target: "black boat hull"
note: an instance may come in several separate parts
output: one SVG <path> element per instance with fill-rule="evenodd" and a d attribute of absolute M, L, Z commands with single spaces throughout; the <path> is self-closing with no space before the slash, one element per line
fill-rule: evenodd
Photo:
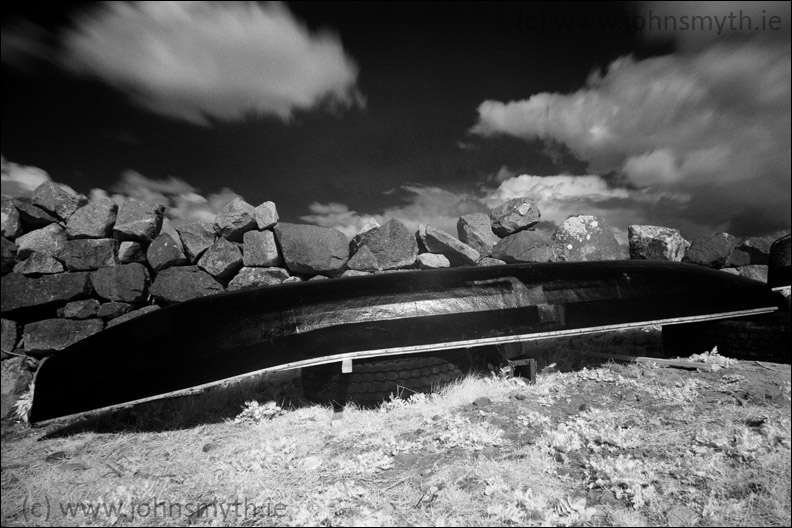
<path fill-rule="evenodd" d="M 393 355 L 527 340 L 651 324 L 672 324 L 769 312 L 775 309 L 772 291 L 767 285 L 695 265 L 632 261 L 525 264 L 503 266 L 403 272 L 255 288 L 201 298 L 158 310 L 90 337 L 48 358 L 39 369 L 30 420 L 36 422 L 172 393 L 255 372 L 303 367 L 348 359 Z"/>

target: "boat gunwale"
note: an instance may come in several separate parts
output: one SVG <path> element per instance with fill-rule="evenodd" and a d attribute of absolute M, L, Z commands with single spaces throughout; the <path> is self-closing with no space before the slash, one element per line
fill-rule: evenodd
<path fill-rule="evenodd" d="M 458 349 L 568 337 L 647 327 L 694 323 L 774 313 L 778 308 L 774 306 L 764 308 L 718 313 L 720 314 L 692 316 L 591 327 L 508 336 L 459 341 L 429 345 L 424 345 L 343 353 L 269 367 L 182 389 L 99 408 L 33 422 L 37 426 L 43 426 L 51 422 L 78 418 L 158 400 L 186 396 L 199 393 L 211 388 L 233 383 L 264 374 L 337 363 L 347 360 L 359 360 L 402 355 L 426 353 Z M 37 377 L 38 371 L 34 377 L 34 385 Z"/>

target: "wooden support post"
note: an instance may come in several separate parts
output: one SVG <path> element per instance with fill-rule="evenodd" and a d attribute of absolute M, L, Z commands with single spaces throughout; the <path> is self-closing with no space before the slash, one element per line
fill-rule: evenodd
<path fill-rule="evenodd" d="M 342 361 L 342 372 L 343 374 L 347 374 L 352 373 L 353 369 L 353 366 L 352 359 L 345 359 L 343 360 Z"/>
<path fill-rule="evenodd" d="M 514 360 L 510 362 L 514 369 L 514 374 L 527 379 L 529 384 L 536 384 L 537 366 L 536 359 L 530 358 L 528 359 Z"/>

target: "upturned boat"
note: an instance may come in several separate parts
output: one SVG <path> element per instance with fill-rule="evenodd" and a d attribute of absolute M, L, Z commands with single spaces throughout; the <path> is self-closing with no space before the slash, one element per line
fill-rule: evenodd
<path fill-rule="evenodd" d="M 459 349 L 644 326 L 680 324 L 769 313 L 777 309 L 771 288 L 765 284 L 696 265 L 645 261 L 608 261 L 604 262 L 542 263 L 398 272 L 251 288 L 209 296 L 162 308 L 89 337 L 44 360 L 37 373 L 30 421 L 35 422 L 195 390 L 254 373 L 316 366 L 336 362 Z"/>

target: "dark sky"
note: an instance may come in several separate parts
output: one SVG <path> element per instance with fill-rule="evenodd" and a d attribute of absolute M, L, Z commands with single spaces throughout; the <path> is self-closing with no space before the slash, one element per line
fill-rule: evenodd
<path fill-rule="evenodd" d="M 708 51 L 714 61 L 738 56 L 739 48 L 719 41 L 689 45 L 665 34 L 651 40 L 636 29 L 634 3 L 579 3 L 290 3 L 284 8 L 309 41 L 322 35 L 345 56 L 349 83 L 316 90 L 318 103 L 299 105 L 282 94 L 242 116 L 179 117 L 179 99 L 214 98 L 212 92 L 191 92 L 189 73 L 173 77 L 183 84 L 158 107 L 151 102 L 151 78 L 129 81 L 133 76 L 150 75 L 144 65 L 119 82 L 125 59 L 140 66 L 135 40 L 147 37 L 135 24 L 165 27 L 162 39 L 178 39 L 192 29 L 170 30 L 161 13 L 149 13 L 148 19 L 117 12 L 115 21 L 130 31 L 113 31 L 106 3 L 52 4 L 21 2 L 3 6 L 2 154 L 8 162 L 42 168 L 55 180 L 87 194 L 94 188 L 117 192 L 119 177 L 130 169 L 152 180 L 175 176 L 205 196 L 227 187 L 253 204 L 274 200 L 283 219 L 293 221 L 312 212 L 315 223 L 351 229 L 366 215 L 416 214 L 442 223 L 455 213 L 491 207 L 495 200 L 526 192 L 547 193 L 548 211 L 572 203 L 579 182 L 590 182 L 601 194 L 587 202 L 594 215 L 613 211 L 613 224 L 660 222 L 695 233 L 723 227 L 736 232 L 779 230 L 789 225 L 789 199 L 775 200 L 771 218 L 761 218 L 761 199 L 752 200 L 749 207 L 713 219 L 691 206 L 715 180 L 682 172 L 701 156 L 717 157 L 717 139 L 702 140 L 702 148 L 687 153 L 673 138 L 689 133 L 695 137 L 713 136 L 673 114 L 683 105 L 725 118 L 721 126 L 728 126 L 743 107 L 752 109 L 756 101 L 742 101 L 739 90 L 713 106 L 687 87 L 679 100 L 680 82 L 700 83 L 703 90 L 711 89 L 714 79 L 697 77 Z M 266 84 L 311 54 L 279 54 L 270 48 L 281 41 L 224 38 L 188 40 L 187 46 L 207 45 L 206 55 L 197 52 L 196 65 L 205 56 L 241 64 L 223 72 L 216 90 L 228 90 L 227 78 L 238 74 L 242 84 L 259 75 Z M 789 70 L 776 65 L 789 55 L 789 37 L 758 46 L 745 39 L 736 41 L 754 54 L 737 60 L 742 65 L 768 49 L 776 83 L 786 83 L 786 107 L 772 106 L 782 126 L 789 121 Z M 519 123 L 499 121 L 479 108 L 486 100 L 500 104 L 529 100 L 535 94 L 547 94 L 548 101 L 534 101 L 526 115 L 508 107 Z M 650 133 L 636 123 L 612 122 L 623 95 L 625 105 L 643 110 L 641 99 L 660 106 L 647 116 L 635 115 L 655 126 Z M 766 189 L 789 189 L 789 179 L 776 174 L 790 164 L 788 149 L 777 164 L 762 168 Z M 575 134 L 592 119 L 602 120 L 602 129 L 615 132 L 612 143 L 593 143 Z M 323 59 L 316 59 L 292 88 L 298 93 L 317 70 L 331 69 Z M 614 61 L 629 57 L 624 79 L 604 73 Z M 515 180 L 522 173 L 531 177 L 580 176 L 589 180 Z M 232 36 L 235 29 L 218 12 L 208 19 Z M 116 34 L 120 43 L 110 74 L 100 55 L 111 55 Z M 73 35 L 93 35 L 93 50 L 74 44 Z M 659 62 L 678 56 L 689 79 L 679 80 L 678 66 Z M 623 149 L 617 146 L 619 137 L 644 138 Z M 721 206 L 735 208 L 734 196 L 724 192 Z M 636 192 L 663 192 L 643 203 Z M 627 85 L 646 90 L 643 95 L 622 92 Z M 544 103 L 544 122 L 532 112 Z M 602 21 L 626 24 L 602 30 Z M 271 110 L 290 106 L 288 117 Z M 602 71 L 600 82 L 589 78 L 595 71 Z M 674 187 L 668 178 L 688 182 Z M 356 94 L 343 99 L 346 88 Z M 273 61 L 259 61 L 270 52 Z M 570 208 L 568 214 L 589 212 Z"/>

